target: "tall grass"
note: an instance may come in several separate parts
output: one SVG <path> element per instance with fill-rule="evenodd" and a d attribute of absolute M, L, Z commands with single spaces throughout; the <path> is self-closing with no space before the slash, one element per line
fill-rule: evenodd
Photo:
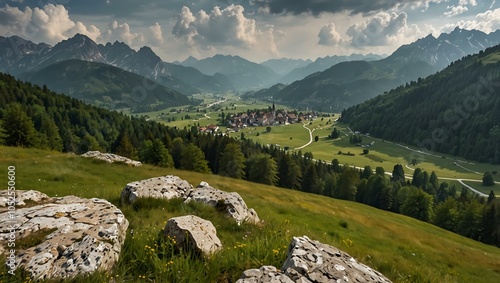
<path fill-rule="evenodd" d="M 96 197 L 108 199 L 122 210 L 130 224 L 119 261 L 114 268 L 69 280 L 56 280 L 52 282 L 235 282 L 246 269 L 269 265 L 280 268 L 286 257 L 286 250 L 293 236 L 306 235 L 313 239 L 335 246 L 382 273 L 395 282 L 500 282 L 500 250 L 460 236 L 420 221 L 352 202 L 341 201 L 320 196 L 211 175 L 146 166 L 136 167 L 103 163 L 71 155 L 37 150 L 0 147 L 0 181 L 7 173 L 7 166 L 16 165 L 17 189 L 35 189 L 52 196 L 75 195 L 85 197 Z M 263 221 L 261 225 L 244 224 L 240 226 L 215 208 L 195 203 L 184 204 L 179 198 L 170 201 L 146 199 L 131 205 L 120 204 L 120 191 L 130 182 L 173 173 L 195 185 L 204 180 L 219 189 L 239 192 L 249 207 L 254 207 Z M 207 258 L 185 250 L 181 252 L 174 248 L 173 240 L 163 237 L 163 230 L 169 218 L 189 214 L 196 215 L 213 222 L 224 249 Z M 18 270 L 15 277 L 8 276 L 6 266 L 1 266 L 0 271 L 0 282 L 30 282 L 27 273 Z"/>

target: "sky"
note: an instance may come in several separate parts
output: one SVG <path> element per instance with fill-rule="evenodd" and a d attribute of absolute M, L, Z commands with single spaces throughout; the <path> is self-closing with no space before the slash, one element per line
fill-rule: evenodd
<path fill-rule="evenodd" d="M 0 36 L 16 35 L 36 43 L 43 42 L 53 45 L 78 33 L 85 34 L 98 43 L 122 41 L 137 50 L 143 46 L 150 46 L 165 62 L 184 61 L 189 55 L 199 59 L 210 57 L 216 54 L 237 55 L 255 62 L 278 58 L 314 59 L 325 56 L 359 54 L 390 54 L 400 46 L 431 34 L 437 37 L 441 32 L 450 32 L 456 27 L 480 30 L 487 33 L 500 29 L 500 0 L 277 0 L 201 0 L 195 1 L 164 0 L 0 0 Z"/>

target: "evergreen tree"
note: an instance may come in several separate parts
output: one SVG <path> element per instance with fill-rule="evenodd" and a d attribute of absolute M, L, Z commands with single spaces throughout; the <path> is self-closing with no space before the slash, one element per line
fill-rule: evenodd
<path fill-rule="evenodd" d="M 495 202 L 493 202 L 484 206 L 484 210 L 482 220 L 482 242 L 489 244 L 498 244 L 498 219 Z"/>
<path fill-rule="evenodd" d="M 5 141 L 6 146 L 32 147 L 37 146 L 37 134 L 32 120 L 23 110 L 19 103 L 10 103 L 6 108 L 4 113 L 2 123 L 6 134 Z"/>
<path fill-rule="evenodd" d="M 396 166 L 395 164 L 392 174 L 391 182 L 399 182 L 403 184 L 404 184 L 405 180 L 405 177 L 403 168 L 401 164 L 397 164 Z"/>
<path fill-rule="evenodd" d="M 242 152 L 238 143 L 231 143 L 226 145 L 220 159 L 219 166 L 218 174 L 223 176 L 227 176 L 233 178 L 240 179 L 244 177 L 245 171 L 245 164 L 246 160 Z"/>
<path fill-rule="evenodd" d="M 247 161 L 248 179 L 255 182 L 270 185 L 276 185 L 278 181 L 278 176 L 277 165 L 276 160 L 272 159 L 270 155 L 261 153 L 251 156 Z"/>
<path fill-rule="evenodd" d="M 473 239 L 478 240 L 481 234 L 482 217 L 481 210 L 481 206 L 477 200 L 472 200 L 464 205 L 464 209 L 460 210 L 457 232 L 462 235 Z"/>
<path fill-rule="evenodd" d="M 484 186 L 494 186 L 495 183 L 493 175 L 491 172 L 485 172 L 482 179 L 482 182 Z"/>
<path fill-rule="evenodd" d="M 312 162 L 308 162 L 308 164 L 305 171 L 303 175 L 302 184 L 302 191 L 311 193 L 320 194 L 322 191 L 322 184 L 321 184 L 315 164 Z"/>
<path fill-rule="evenodd" d="M 179 137 L 175 137 L 172 141 L 170 152 L 172 156 L 174 163 L 175 168 L 181 168 L 182 155 L 185 148 L 185 145 L 183 139 Z"/>
<path fill-rule="evenodd" d="M 380 167 L 376 167 L 376 172 L 375 174 L 383 176 L 385 176 L 385 172 L 384 168 L 379 166 Z"/>
<path fill-rule="evenodd" d="M 84 153 L 90 151 L 103 151 L 97 140 L 94 137 L 87 133 L 81 140 L 79 146 L 79 151 L 80 153 Z"/>
<path fill-rule="evenodd" d="M 424 178 L 422 170 L 420 168 L 416 168 L 414 172 L 411 185 L 412 185 L 418 188 L 423 188 Z"/>
<path fill-rule="evenodd" d="M 200 148 L 193 144 L 188 144 L 182 152 L 181 169 L 193 171 L 203 173 L 210 173 L 210 169 L 209 169 L 207 160 L 205 160 L 204 154 Z"/>
<path fill-rule="evenodd" d="M 372 174 L 373 176 L 373 172 L 370 166 L 368 166 L 368 165 L 364 167 L 363 172 L 362 172 L 360 177 L 362 178 L 360 179 L 368 179 Z"/>
<path fill-rule="evenodd" d="M 279 167 L 278 165 L 279 172 L 279 176 L 278 174 L 279 179 L 278 186 L 286 188 L 295 189 L 300 189 L 301 187 L 302 174 L 300 166 L 293 160 L 288 153 L 282 156 L 279 160 Z"/>
<path fill-rule="evenodd" d="M 335 197 L 341 199 L 354 201 L 356 198 L 357 190 L 357 186 L 360 180 L 359 178 L 359 174 L 355 169 L 348 166 L 344 164 L 344 171 L 340 175 L 338 181 Z"/>
<path fill-rule="evenodd" d="M 459 214 L 458 209 L 458 205 L 455 199 L 449 196 L 445 201 L 437 205 L 434 210 L 434 215 L 432 219 L 432 223 L 440 227 L 449 231 L 455 232 L 456 230 Z"/>
<path fill-rule="evenodd" d="M 2 125 L 2 121 L 0 119 L 0 145 L 6 144 L 5 143 L 5 139 L 6 137 L 5 130 Z"/>
<path fill-rule="evenodd" d="M 152 141 L 148 140 L 144 141 L 139 152 L 139 157 L 142 163 L 143 162 L 161 167 L 165 167 L 169 168 L 173 167 L 173 160 L 168 150 L 164 145 L 160 139 L 156 139 Z"/>
<path fill-rule="evenodd" d="M 338 160 L 339 159 L 333 159 L 332 162 L 332 168 L 334 172 L 339 173 L 340 171 L 340 164 Z"/>
<path fill-rule="evenodd" d="M 406 215 L 426 222 L 430 222 L 432 218 L 433 214 L 433 202 L 434 204 L 433 196 L 426 193 L 421 189 L 413 188 L 410 192 L 408 196 L 401 207 L 401 213 Z"/>
<path fill-rule="evenodd" d="M 123 132 L 118 138 L 118 144 L 115 150 L 115 153 L 119 155 L 133 159 L 136 159 L 137 157 L 136 149 L 134 147 L 131 143 L 128 136 L 126 132 Z"/>

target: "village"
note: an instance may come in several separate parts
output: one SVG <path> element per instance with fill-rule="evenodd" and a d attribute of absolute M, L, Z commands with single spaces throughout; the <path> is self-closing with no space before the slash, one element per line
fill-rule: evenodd
<path fill-rule="evenodd" d="M 318 112 L 312 111 L 305 113 L 294 111 L 288 111 L 284 109 L 276 110 L 274 103 L 271 108 L 263 110 L 256 110 L 233 114 L 229 114 L 226 116 L 222 115 L 219 125 L 210 124 L 210 125 L 198 127 L 200 132 L 209 133 L 214 133 L 219 131 L 219 126 L 226 126 L 228 132 L 237 132 L 248 127 L 253 127 L 283 125 L 288 125 L 300 122 L 314 119 L 318 117 Z"/>

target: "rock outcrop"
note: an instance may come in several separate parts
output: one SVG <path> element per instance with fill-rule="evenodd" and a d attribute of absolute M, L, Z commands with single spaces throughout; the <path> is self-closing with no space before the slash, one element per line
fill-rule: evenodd
<path fill-rule="evenodd" d="M 16 260 L 17 268 L 21 267 L 28 271 L 33 279 L 40 280 L 52 278 L 71 278 L 77 275 L 93 272 L 99 270 L 109 270 L 118 259 L 129 224 L 121 211 L 108 201 L 96 198 L 88 199 L 72 196 L 49 198 L 45 195 L 34 191 L 15 191 L 18 196 L 33 196 L 25 199 L 37 200 L 42 199 L 41 203 L 25 207 L 19 202 L 13 219 L 6 207 L 0 209 L 0 245 L 5 245 L 7 240 L 15 233 L 16 245 Z M 29 243 L 35 241 L 22 241 L 27 237 L 35 237 L 39 243 L 31 247 Z M 16 225 L 17 230 L 11 231 L 11 225 Z M 2 197 L 6 192 L 1 192 Z"/>
<path fill-rule="evenodd" d="M 21 190 L 17 190 L 10 193 L 15 193 L 15 206 L 24 206 L 28 203 L 39 203 L 45 200 L 48 200 L 49 198 L 47 195 L 37 191 L 32 190 L 26 191 Z M 1 209 L 8 207 L 9 202 L 9 191 L 5 190 L 0 191 L 0 213 L 5 209 Z"/>
<path fill-rule="evenodd" d="M 186 247 L 207 256 L 221 249 L 222 245 L 216 233 L 216 229 L 211 222 L 193 215 L 189 215 L 187 216 L 177 217 L 169 219 L 164 229 L 164 236 L 169 238 L 175 243 L 178 248 L 184 248 Z"/>
<path fill-rule="evenodd" d="M 212 187 L 206 182 L 202 182 L 195 188 L 186 181 L 176 176 L 170 175 L 162 177 L 158 177 L 129 183 L 123 190 L 121 194 L 122 203 L 133 203 L 139 198 L 148 198 L 146 197 L 167 199 L 178 198 L 182 198 L 186 203 L 192 201 L 199 202 L 222 209 L 239 224 L 245 221 L 253 223 L 259 223 L 260 219 L 254 209 L 249 209 L 240 195 L 235 192 L 227 192 L 216 189 Z"/>
<path fill-rule="evenodd" d="M 379 272 L 357 261 L 345 252 L 331 246 L 315 241 L 311 240 L 306 236 L 301 237 L 294 237 L 288 249 L 288 256 L 280 271 L 273 267 L 265 266 L 258 269 L 252 269 L 245 271 L 241 277 L 237 282 L 241 283 L 258 282 L 315 282 L 319 283 L 324 282 L 367 282 L 388 283 L 392 282 Z"/>
<path fill-rule="evenodd" d="M 186 181 L 176 176 L 168 175 L 168 176 L 152 178 L 144 180 L 133 182 L 126 185 L 121 194 L 121 199 L 122 203 L 133 203 L 139 198 L 145 198 L 149 197 L 154 198 L 162 198 L 166 199 L 179 198 L 184 198 L 193 187 Z"/>
<path fill-rule="evenodd" d="M 135 166 L 141 166 L 142 164 L 141 162 L 130 159 L 119 155 L 108 153 L 102 153 L 98 151 L 90 151 L 83 154 L 81 155 L 84 157 L 89 157 L 98 159 L 103 160 L 109 163 L 120 162 Z"/>
<path fill-rule="evenodd" d="M 195 201 L 216 207 L 218 206 L 225 210 L 228 215 L 236 220 L 238 224 L 245 221 L 253 223 L 259 223 L 260 219 L 254 209 L 249 209 L 240 195 L 235 192 L 227 192 L 215 189 L 206 182 L 201 182 L 196 188 L 192 189 L 186 197 L 185 202 Z"/>

